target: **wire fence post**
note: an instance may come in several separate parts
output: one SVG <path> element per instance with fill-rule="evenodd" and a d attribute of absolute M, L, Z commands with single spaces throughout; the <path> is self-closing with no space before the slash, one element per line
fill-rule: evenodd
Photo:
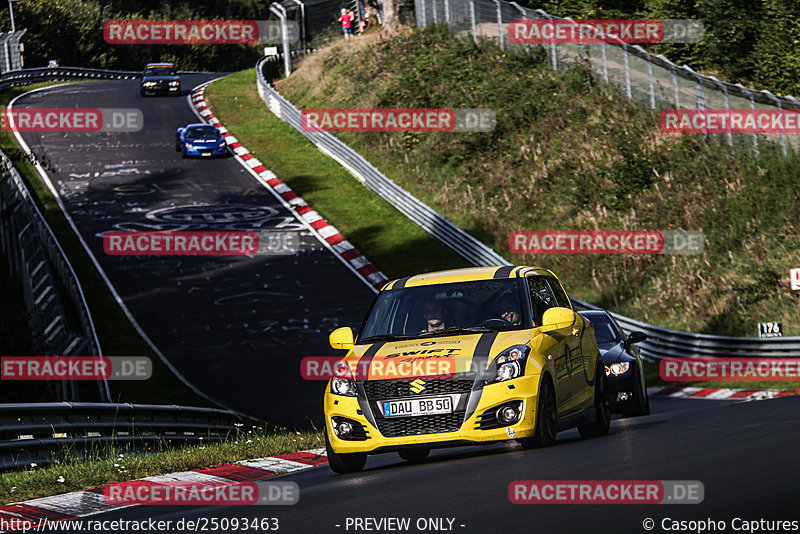
<path fill-rule="evenodd" d="M 518 4 L 515 2 L 510 2 L 512 6 L 514 6 L 522 15 L 523 19 L 527 20 L 527 13 L 524 8 L 523 8 Z M 531 44 L 526 41 L 525 48 L 527 54 L 531 53 L 530 52 L 530 45 Z"/>
<path fill-rule="evenodd" d="M 779 133 L 779 136 L 782 153 L 784 156 L 788 156 L 788 152 L 786 144 L 786 134 L 782 129 Z M 768 96 L 775 104 L 778 110 L 782 110 L 782 104 L 779 98 L 768 90 L 761 91 Z"/>
<path fill-rule="evenodd" d="M 493 0 L 496 5 L 497 21 L 498 31 L 499 45 L 502 51 L 504 49 L 503 27 L 502 20 L 502 11 L 501 7 L 500 0 Z"/>
<path fill-rule="evenodd" d="M 759 153 L 758 146 L 758 134 L 754 132 L 753 135 L 753 146 L 757 157 Z M 747 90 L 747 95 L 748 93 L 750 103 L 751 111 L 754 111 L 755 109 L 754 95 L 751 91 Z"/>
<path fill-rule="evenodd" d="M 632 99 L 631 82 L 629 59 L 628 47 L 627 43 L 623 42 L 624 66 L 625 79 L 626 91 L 626 95 L 629 100 Z"/>
<path fill-rule="evenodd" d="M 438 24 L 438 18 L 437 11 L 436 0 L 431 0 L 432 4 L 433 22 L 434 24 Z"/>
<path fill-rule="evenodd" d="M 551 66 L 554 71 L 558 71 L 558 65 L 556 53 L 556 46 L 554 38 L 550 43 L 550 48 Z M 541 9 L 534 10 L 545 19 L 547 20 L 551 20 L 554 18 L 546 12 Z"/>
<path fill-rule="evenodd" d="M 605 41 L 600 43 L 601 47 L 602 69 L 604 82 L 607 84 L 609 83 L 608 71 L 607 56 L 606 45 Z"/>
<path fill-rule="evenodd" d="M 655 89 L 652 65 L 652 62 L 648 60 L 647 62 L 648 68 L 649 91 L 650 93 L 650 105 L 651 109 L 656 109 Z"/>
<path fill-rule="evenodd" d="M 476 43 L 478 40 L 476 22 L 475 9 L 474 0 L 469 0 L 470 16 L 471 28 L 473 39 Z"/>
<path fill-rule="evenodd" d="M 450 0 L 443 0 L 444 1 L 445 15 L 445 21 L 448 25 L 449 27 L 450 20 L 451 22 L 450 15 Z"/>

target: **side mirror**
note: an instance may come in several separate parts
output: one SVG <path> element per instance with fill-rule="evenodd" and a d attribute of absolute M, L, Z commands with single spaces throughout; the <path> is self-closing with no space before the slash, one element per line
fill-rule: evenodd
<path fill-rule="evenodd" d="M 542 320 L 543 326 L 546 330 L 552 330 L 569 327 L 575 322 L 575 314 L 571 309 L 560 307 L 554 307 L 548 309 L 544 312 Z"/>
<path fill-rule="evenodd" d="M 630 346 L 630 345 L 644 341 L 647 339 L 647 334 L 643 332 L 639 331 L 632 331 L 629 335 L 626 341 L 626 345 Z"/>
<path fill-rule="evenodd" d="M 337 349 L 344 349 L 348 350 L 353 348 L 354 342 L 353 332 L 351 328 L 347 327 L 342 327 L 333 331 L 329 336 L 329 342 L 332 348 Z"/>

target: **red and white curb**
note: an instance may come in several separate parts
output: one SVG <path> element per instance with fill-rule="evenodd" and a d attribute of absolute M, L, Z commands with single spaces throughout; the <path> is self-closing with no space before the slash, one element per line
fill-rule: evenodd
<path fill-rule="evenodd" d="M 281 475 L 305 470 L 328 463 L 325 449 L 314 449 L 257 459 L 245 460 L 232 463 L 128 481 L 110 483 L 99 487 L 12 504 L 0 505 L 0 525 L 17 525 L 26 520 L 34 525 L 43 524 L 45 520 L 53 522 L 80 518 L 137 505 L 133 504 L 117 505 L 107 503 L 104 496 L 110 487 L 118 486 L 125 487 L 147 485 L 163 485 L 179 481 L 183 482 L 198 481 L 211 486 L 225 486 L 243 482 L 253 482 Z"/>
<path fill-rule="evenodd" d="M 337 255 L 362 279 L 375 289 L 380 289 L 389 279 L 380 271 L 362 254 L 333 226 L 324 219 L 287 185 L 250 153 L 221 123 L 213 114 L 206 103 L 203 94 L 208 83 L 196 87 L 191 96 L 191 101 L 197 112 L 203 119 L 220 130 L 229 147 L 243 166 L 253 174 L 263 185 L 277 194 L 289 209 L 293 209 L 299 218 L 304 222 L 318 235 L 320 240 Z"/>
<path fill-rule="evenodd" d="M 744 389 L 716 388 L 686 387 L 657 386 L 648 388 L 648 395 L 656 397 L 685 398 L 691 398 L 713 400 L 761 400 L 789 396 L 800 395 L 800 390 L 796 389 L 784 390 L 776 390 L 768 389 L 764 390 Z"/>

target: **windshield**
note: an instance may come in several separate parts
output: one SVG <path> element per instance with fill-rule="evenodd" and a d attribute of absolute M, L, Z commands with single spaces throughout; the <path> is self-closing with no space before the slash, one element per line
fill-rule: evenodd
<path fill-rule="evenodd" d="M 178 71 L 173 67 L 166 67 L 161 66 L 157 67 L 149 67 L 145 69 L 144 76 L 176 76 Z"/>
<path fill-rule="evenodd" d="M 213 127 L 193 127 L 187 129 L 185 137 L 191 139 L 216 139 L 218 136 L 218 131 Z"/>
<path fill-rule="evenodd" d="M 604 317 L 596 317 L 594 316 L 590 319 L 595 330 L 596 340 L 598 345 L 605 344 L 617 344 L 622 340 L 611 323 Z"/>
<path fill-rule="evenodd" d="M 394 339 L 518 329 L 531 327 L 528 309 L 521 300 L 519 279 L 500 279 L 424 286 L 384 291 L 380 293 L 359 335 L 359 341 L 368 341 L 372 338 Z"/>

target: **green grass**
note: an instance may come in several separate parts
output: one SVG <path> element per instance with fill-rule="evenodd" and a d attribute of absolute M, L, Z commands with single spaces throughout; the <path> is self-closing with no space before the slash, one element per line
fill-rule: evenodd
<path fill-rule="evenodd" d="M 254 427 L 236 440 L 169 450 L 149 451 L 144 455 L 136 455 L 126 448 L 113 448 L 95 453 L 96 458 L 88 461 L 77 461 L 30 468 L 25 470 L 0 474 L 0 504 L 23 501 L 40 497 L 93 488 L 109 482 L 123 481 L 233 462 L 240 460 L 264 457 L 283 453 L 324 447 L 324 436 L 318 432 L 304 432 L 268 431 L 261 427 Z"/>
<path fill-rule="evenodd" d="M 800 155 L 783 157 L 762 146 L 760 157 L 693 135 L 662 134 L 656 113 L 632 104 L 577 65 L 567 71 L 551 72 L 541 49 L 525 55 L 502 51 L 492 42 L 453 39 L 441 26 L 409 31 L 381 42 L 341 41 L 303 60 L 292 76 L 277 83 L 278 90 L 299 108 L 493 108 L 499 125 L 492 133 L 346 133 L 336 134 L 394 181 L 514 263 L 536 264 L 554 270 L 572 295 L 621 314 L 664 327 L 699 333 L 755 337 L 759 321 L 783 321 L 786 336 L 800 336 L 800 293 L 789 290 L 788 269 L 800 266 L 800 194 L 795 186 Z M 706 240 L 703 254 L 681 256 L 513 255 L 508 248 L 508 233 L 517 230 L 597 230 L 702 230 Z"/>
<path fill-rule="evenodd" d="M 133 327 L 105 284 L 59 208 L 54 198 L 34 167 L 26 160 L 14 164 L 33 195 L 35 200 L 76 272 L 80 281 L 93 318 L 103 351 L 105 356 L 147 356 L 153 361 L 153 376 L 147 383 L 124 381 L 109 382 L 114 402 L 138 402 L 208 406 L 212 404 L 189 389 L 166 367 Z M 45 83 L 7 89 L 0 91 L 0 105 L 5 107 L 9 101 L 18 95 L 36 88 L 55 84 Z M 13 133 L 0 132 L 0 147 L 4 150 L 20 150 Z M 24 306 L 18 307 L 23 302 L 18 300 L 13 309 L 6 308 L 3 313 L 19 319 L 24 313 Z M 69 300 L 63 300 L 64 307 L 72 306 Z"/>
<path fill-rule="evenodd" d="M 210 85 L 204 93 L 215 115 L 248 150 L 341 232 L 349 241 L 390 278 L 395 278 L 430 271 L 468 266 L 467 262 L 454 252 L 444 246 L 363 185 L 335 161 L 322 153 L 304 137 L 290 126 L 277 118 L 268 110 L 256 91 L 254 70 L 250 69 L 229 76 Z"/>

